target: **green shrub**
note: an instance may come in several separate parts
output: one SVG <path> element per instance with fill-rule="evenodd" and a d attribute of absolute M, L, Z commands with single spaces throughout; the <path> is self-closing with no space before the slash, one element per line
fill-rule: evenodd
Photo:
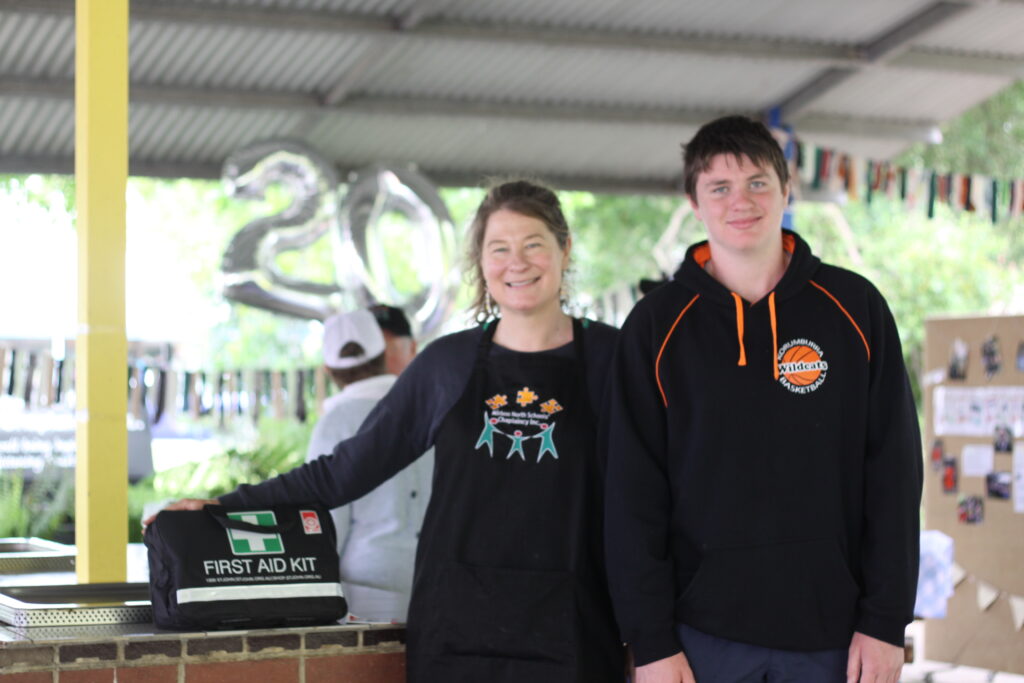
<path fill-rule="evenodd" d="M 197 462 L 189 462 L 155 473 L 129 487 L 128 495 L 129 517 L 129 542 L 141 542 L 141 518 L 146 503 L 184 498 L 212 498 L 231 491 L 241 484 L 254 484 L 287 471 L 303 463 L 314 420 L 301 423 L 291 420 L 280 420 L 266 418 L 260 421 L 258 438 L 252 446 L 232 447 L 222 453 Z"/>
<path fill-rule="evenodd" d="M 48 464 L 26 484 L 24 470 L 14 470 L 0 473 L 0 537 L 37 537 L 51 539 L 58 526 L 74 517 L 74 471 Z"/>

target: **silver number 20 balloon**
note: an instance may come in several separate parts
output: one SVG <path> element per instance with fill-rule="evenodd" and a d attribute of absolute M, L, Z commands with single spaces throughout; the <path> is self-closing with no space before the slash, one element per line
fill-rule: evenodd
<path fill-rule="evenodd" d="M 343 196 L 339 198 L 339 183 L 332 165 L 304 143 L 291 140 L 270 140 L 250 144 L 227 157 L 221 174 L 230 195 L 244 199 L 262 198 L 269 185 L 280 184 L 292 199 L 284 209 L 273 215 L 259 217 L 244 225 L 231 240 L 222 258 L 225 296 L 234 301 L 301 318 L 322 319 L 337 309 L 349 310 L 374 303 L 387 303 L 404 309 L 421 337 L 432 337 L 451 315 L 458 286 L 454 228 L 445 204 L 430 181 L 412 168 L 369 167 L 353 174 Z M 329 283 L 310 281 L 284 274 L 277 265 L 277 257 L 285 251 L 305 249 L 330 233 L 336 281 Z"/>

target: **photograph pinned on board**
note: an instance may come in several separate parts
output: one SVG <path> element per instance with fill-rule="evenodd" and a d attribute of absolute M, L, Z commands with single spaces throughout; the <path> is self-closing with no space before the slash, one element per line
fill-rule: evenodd
<path fill-rule="evenodd" d="M 994 471 L 986 475 L 986 491 L 989 498 L 1003 499 L 1008 500 L 1011 494 L 1011 484 L 1012 478 L 1010 471 Z"/>
<path fill-rule="evenodd" d="M 1000 452 L 1009 453 L 1013 451 L 1013 433 L 1009 425 L 1003 424 L 998 424 L 995 428 L 994 451 L 998 453 Z"/>
<path fill-rule="evenodd" d="M 1017 348 L 1016 361 L 1016 366 L 1018 371 L 1024 372 L 1024 341 L 1020 341 Z"/>
<path fill-rule="evenodd" d="M 981 345 L 981 354 L 987 380 L 990 379 L 1001 370 L 1001 355 L 999 349 L 998 339 L 996 335 L 992 335 Z"/>
<path fill-rule="evenodd" d="M 958 470 L 956 457 L 952 456 L 944 459 L 942 463 L 942 488 L 944 493 L 956 493 L 958 490 Z"/>
<path fill-rule="evenodd" d="M 966 379 L 969 353 L 969 345 L 962 338 L 955 338 L 951 344 L 950 359 L 948 373 L 948 380 L 962 380 Z"/>
<path fill-rule="evenodd" d="M 940 438 L 936 438 L 931 449 L 931 454 L 930 458 L 933 471 L 938 471 L 942 469 L 944 458 L 945 460 L 944 441 Z"/>
<path fill-rule="evenodd" d="M 979 496 L 961 496 L 958 501 L 958 520 L 960 523 L 973 524 L 981 524 L 984 520 L 984 500 Z"/>

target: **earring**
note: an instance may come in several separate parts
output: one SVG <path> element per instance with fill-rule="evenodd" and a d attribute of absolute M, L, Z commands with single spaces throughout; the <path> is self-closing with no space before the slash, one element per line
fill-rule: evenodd
<path fill-rule="evenodd" d="M 485 296 L 484 307 L 486 315 L 490 318 L 497 317 L 497 306 L 490 294 L 489 290 L 485 290 Z"/>

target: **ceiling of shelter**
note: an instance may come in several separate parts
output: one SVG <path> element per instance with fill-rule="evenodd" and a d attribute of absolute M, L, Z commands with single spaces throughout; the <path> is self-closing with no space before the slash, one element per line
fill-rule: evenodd
<path fill-rule="evenodd" d="M 562 187 L 633 192 L 676 192 L 680 183 L 679 146 L 706 120 L 731 111 L 761 116 L 773 110 L 806 141 L 877 160 L 889 158 L 916 141 L 936 139 L 937 126 L 1024 77 L 1024 0 L 352 0 L 132 0 L 130 40 L 130 170 L 133 175 L 218 177 L 226 155 L 250 142 L 279 137 L 301 139 L 346 171 L 374 163 L 414 164 L 441 185 L 478 185 L 485 176 L 530 173 Z M 4 0 L 0 5 L 0 172 L 72 172 L 74 150 L 74 0 Z"/>

